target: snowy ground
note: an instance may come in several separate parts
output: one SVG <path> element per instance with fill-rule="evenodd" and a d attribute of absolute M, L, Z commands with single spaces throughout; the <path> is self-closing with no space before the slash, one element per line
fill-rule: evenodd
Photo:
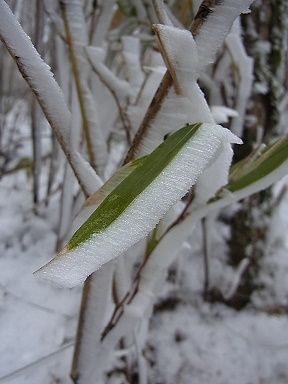
<path fill-rule="evenodd" d="M 178 265 L 178 272 L 166 283 L 156 308 L 155 315 L 151 323 L 151 333 L 145 354 L 151 365 L 151 384 L 283 384 L 288 382 L 288 322 L 287 311 L 277 316 L 270 315 L 269 311 L 252 309 L 236 312 L 221 305 L 204 305 L 201 299 L 202 277 L 201 235 L 198 229 L 195 234 L 193 252 L 187 248 Z M 69 383 L 68 373 L 70 368 L 80 295 L 80 289 L 58 289 L 45 282 L 34 279 L 32 272 L 49 259 L 54 250 L 58 207 L 56 198 L 37 217 L 32 213 L 30 187 L 23 171 L 16 177 L 2 179 L 0 187 L 0 383 L 35 384 Z M 255 295 L 254 300 L 258 307 L 265 308 L 277 303 L 287 308 L 288 298 L 288 240 L 286 236 L 288 228 L 288 201 L 284 200 L 273 221 L 273 228 L 261 279 L 267 288 L 261 296 Z M 210 263 L 214 281 L 220 280 L 225 273 L 230 278 L 228 269 L 223 268 L 223 245 L 220 240 L 225 233 L 224 228 L 219 227 L 219 233 L 215 233 L 212 244 L 215 255 Z"/>

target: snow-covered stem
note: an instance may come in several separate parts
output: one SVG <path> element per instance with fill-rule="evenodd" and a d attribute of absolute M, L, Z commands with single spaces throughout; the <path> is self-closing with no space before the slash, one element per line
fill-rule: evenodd
<path fill-rule="evenodd" d="M 40 113 L 38 105 L 33 97 L 31 107 L 31 130 L 33 153 L 33 199 L 36 209 L 39 202 L 40 174 L 41 174 L 41 134 Z M 44 29 L 44 19 L 43 6 L 42 2 L 37 2 L 36 7 L 35 21 L 34 44 L 35 47 L 40 54 L 43 54 L 43 45 L 42 41 Z"/>
<path fill-rule="evenodd" d="M 113 9 L 116 1 L 114 0 L 103 0 L 101 5 L 100 6 L 100 11 L 96 21 L 95 22 L 95 27 L 91 27 L 90 38 L 91 45 L 96 46 L 102 46 L 104 40 L 106 36 L 110 26 L 113 15 Z"/>
<path fill-rule="evenodd" d="M 159 24 L 168 25 L 172 26 L 173 25 L 167 14 L 165 9 L 165 5 L 163 0 L 152 0 L 152 2 L 155 12 L 157 16 Z"/>
<path fill-rule="evenodd" d="M 134 332 L 134 337 L 136 349 L 138 368 L 139 384 L 148 384 L 148 373 L 147 364 L 145 359 L 143 355 L 142 344 L 140 340 L 139 334 L 137 329 L 135 329 Z"/>
<path fill-rule="evenodd" d="M 237 291 L 238 287 L 242 280 L 242 277 L 246 271 L 249 266 L 250 262 L 249 258 L 245 257 L 247 258 L 242 259 L 242 260 L 239 265 L 235 274 L 234 280 L 232 282 L 229 291 L 225 294 L 224 295 L 225 300 L 229 301 L 230 300 L 232 299 Z"/>
<path fill-rule="evenodd" d="M 99 63 L 97 68 L 95 64 L 90 58 L 88 54 L 87 60 L 90 64 L 93 71 L 98 77 L 103 84 L 104 84 L 111 94 L 117 106 L 122 124 L 125 131 L 128 145 L 131 145 L 131 133 L 132 129 L 131 124 L 124 108 L 122 107 L 118 89 L 120 89 L 124 87 L 125 82 L 118 79 L 108 68 L 104 66 L 104 64 Z M 127 88 L 129 86 L 127 83 Z"/>
<path fill-rule="evenodd" d="M 70 144 L 70 126 L 72 117 L 66 103 L 62 92 L 54 78 L 47 64 L 45 64 L 29 39 L 7 5 L 4 0 L 0 0 L 0 37 L 4 44 L 15 61 L 22 75 L 35 95 L 67 159 L 70 164 L 77 179 L 86 196 L 92 194 L 102 182 L 95 172 L 91 170 L 82 157 Z"/>
<path fill-rule="evenodd" d="M 31 106 L 31 135 L 32 139 L 33 157 L 33 200 L 36 212 L 39 201 L 39 189 L 40 185 L 41 165 L 42 161 L 41 156 L 41 137 L 40 132 L 41 126 L 39 123 L 40 119 L 39 113 L 38 106 L 35 99 L 32 99 Z"/>
<path fill-rule="evenodd" d="M 63 242 L 67 235 L 68 229 L 70 228 L 72 216 L 73 198 L 73 184 L 74 180 L 72 170 L 66 162 L 64 172 L 64 177 L 63 181 L 61 194 L 60 205 L 59 224 L 57 232 L 57 238 L 55 250 L 58 251 L 63 246 Z"/>
<path fill-rule="evenodd" d="M 238 68 L 238 72 L 239 76 L 237 80 L 238 84 L 237 91 L 237 95 L 235 105 L 235 109 L 237 112 L 237 116 L 233 117 L 231 125 L 231 129 L 234 133 L 240 137 L 242 137 L 244 128 L 244 121 L 247 104 L 251 93 L 253 80 L 253 59 L 248 56 L 245 50 L 241 37 L 241 33 L 240 24 L 235 22 L 232 32 L 228 36 L 225 42 L 227 46 L 232 59 L 233 64 Z"/>
<path fill-rule="evenodd" d="M 204 0 L 201 4 L 191 26 L 190 30 L 195 39 L 198 46 L 199 55 L 200 69 L 202 70 L 215 59 L 216 53 L 223 43 L 235 19 L 241 12 L 249 7 L 253 0 L 247 0 L 240 2 L 237 0 Z M 155 118 L 159 112 L 163 103 L 166 98 L 173 83 L 173 79 L 169 71 L 167 70 L 150 104 L 143 120 L 136 134 L 126 157 L 125 162 L 126 163 L 135 157 L 138 153 L 139 147 L 149 132 L 151 123 Z M 225 22 L 223 22 L 222 12 L 225 14 Z"/>
<path fill-rule="evenodd" d="M 209 258 L 208 236 L 208 231 L 206 218 L 201 219 L 202 229 L 202 240 L 203 248 L 202 246 L 203 252 L 203 263 L 204 269 L 203 267 L 204 272 L 203 287 L 203 300 L 207 299 L 208 295 L 210 282 L 209 279 L 210 275 Z"/>
<path fill-rule="evenodd" d="M 94 383 L 95 376 L 91 373 L 97 363 L 97 355 L 99 352 L 99 348 L 101 333 L 104 323 L 108 301 L 108 298 L 111 293 L 112 278 L 114 269 L 114 263 L 110 262 L 99 271 L 94 272 L 87 280 L 83 290 L 78 325 L 75 350 L 72 364 L 71 377 L 74 382 L 78 384 L 90 384 Z M 99 365 L 98 373 L 101 377 L 102 372 Z"/>
<path fill-rule="evenodd" d="M 92 95 L 89 89 L 87 81 L 88 81 L 87 72 L 89 70 L 84 56 L 84 48 L 88 43 L 87 33 L 86 35 L 84 17 L 81 3 L 77 0 L 66 2 L 68 1 L 59 0 L 59 4 L 64 25 L 66 38 L 71 66 L 74 79 L 76 86 L 82 119 L 84 136 L 90 163 L 94 169 L 102 170 L 104 163 L 101 155 L 97 153 L 99 148 L 99 152 L 103 151 L 99 144 L 101 143 L 99 135 L 100 131 L 97 125 L 97 118 L 93 112 L 96 108 L 92 104 Z M 93 137 L 96 133 L 98 141 L 94 147 L 93 143 Z M 105 149 L 105 145 L 103 141 L 103 146 Z M 101 163 L 99 165 L 97 160 Z M 93 113 L 93 117 L 90 115 Z"/>
<path fill-rule="evenodd" d="M 244 11 L 248 10 L 253 0 L 209 0 L 203 7 L 203 2 L 201 5 L 197 14 L 200 13 L 199 24 L 195 26 L 194 33 L 197 31 L 195 39 L 198 46 L 198 50 L 200 66 L 202 71 L 205 71 L 208 65 L 214 62 L 219 48 L 223 46 L 224 41 L 237 17 Z M 206 20 L 204 27 L 199 30 L 199 26 L 201 26 L 201 19 Z"/>

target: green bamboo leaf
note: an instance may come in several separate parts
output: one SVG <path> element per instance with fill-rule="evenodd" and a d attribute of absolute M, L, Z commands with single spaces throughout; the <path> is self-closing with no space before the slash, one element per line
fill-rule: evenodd
<path fill-rule="evenodd" d="M 114 259 L 151 233 L 160 220 L 178 200 L 182 198 L 197 181 L 200 176 L 211 163 L 218 159 L 221 148 L 232 143 L 242 143 L 239 139 L 228 130 L 218 125 L 206 123 L 198 123 L 191 125 L 187 125 L 167 138 L 161 145 L 150 154 L 133 162 L 121 169 L 86 203 L 84 216 L 78 225 L 88 218 L 74 234 L 64 249 L 47 264 L 37 271 L 37 275 L 63 285 L 71 287 L 84 281 L 86 277 L 106 263 Z M 154 246 L 153 235 L 150 246 Z"/>
<path fill-rule="evenodd" d="M 258 156 L 253 162 L 249 161 L 249 162 L 242 161 L 241 164 L 236 164 L 237 168 L 237 172 L 235 172 L 235 167 L 229 184 L 224 188 L 232 192 L 235 192 L 248 186 L 258 181 L 268 175 L 279 167 L 282 163 L 288 159 L 288 138 L 284 137 L 279 139 L 274 143 L 268 146 L 261 151 Z"/>
<path fill-rule="evenodd" d="M 110 190 L 111 185 L 118 179 L 118 185 L 106 197 L 88 219 L 75 233 L 67 244 L 66 249 L 71 250 L 89 239 L 93 234 L 102 232 L 118 218 L 144 189 L 148 187 L 171 161 L 202 125 L 198 123 L 192 125 L 188 125 L 178 131 L 170 136 L 157 148 L 149 155 L 139 159 L 128 166 L 121 170 L 121 175 L 119 180 L 119 174 L 114 176 L 114 180 L 107 182 L 100 193 L 104 191 Z M 121 180 L 123 175 L 127 175 Z M 93 200 L 93 197 L 89 199 Z"/>

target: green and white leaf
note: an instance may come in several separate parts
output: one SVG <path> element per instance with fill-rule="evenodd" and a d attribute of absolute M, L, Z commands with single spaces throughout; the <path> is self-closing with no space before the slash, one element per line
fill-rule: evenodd
<path fill-rule="evenodd" d="M 230 172 L 229 183 L 218 192 L 215 197 L 211 199 L 210 203 L 213 203 L 224 198 L 232 201 L 240 199 L 262 190 L 270 186 L 288 174 L 288 137 L 282 137 L 272 144 L 250 155 L 245 159 L 237 163 L 232 167 Z"/>
<path fill-rule="evenodd" d="M 84 281 L 86 277 L 109 261 L 117 257 L 143 238 L 147 236 L 171 207 L 186 194 L 189 189 L 194 185 L 201 174 L 217 157 L 219 153 L 219 148 L 228 143 L 240 143 L 239 139 L 228 130 L 218 125 L 197 123 L 192 125 L 187 125 L 170 136 L 157 148 L 149 155 L 135 161 L 120 170 L 92 197 L 86 202 L 86 208 L 95 204 L 96 209 L 74 234 L 62 252 L 36 273 L 40 276 L 52 280 L 61 285 L 71 287 Z"/>

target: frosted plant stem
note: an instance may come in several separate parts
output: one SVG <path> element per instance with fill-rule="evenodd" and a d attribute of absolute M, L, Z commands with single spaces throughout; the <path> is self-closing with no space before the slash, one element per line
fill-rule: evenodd
<path fill-rule="evenodd" d="M 40 174 L 41 176 L 41 134 L 40 130 L 41 128 L 39 110 L 38 104 L 36 102 L 35 98 L 33 98 L 31 108 L 31 129 L 33 153 L 33 200 L 36 210 L 39 202 Z M 42 2 L 38 2 L 36 5 L 35 23 L 34 42 L 35 48 L 42 54 L 44 50 L 42 39 L 43 39 L 44 25 L 44 19 L 43 6 Z"/>
<path fill-rule="evenodd" d="M 103 77 L 99 71 L 93 63 L 91 59 L 87 56 L 88 61 L 91 66 L 92 70 L 98 77 L 100 81 L 104 84 L 111 94 L 117 106 L 122 124 L 126 134 L 126 137 L 128 145 L 131 145 L 131 134 L 132 128 L 129 119 L 122 106 L 118 95 L 116 91 L 107 80 Z"/>
<path fill-rule="evenodd" d="M 97 100 L 95 100 L 91 91 L 89 82 L 91 73 L 89 64 L 85 54 L 85 50 L 88 44 L 88 38 L 82 4 L 81 0 L 59 0 L 60 9 L 65 28 L 65 32 L 67 39 L 68 49 L 73 76 L 75 81 L 82 119 L 85 140 L 90 161 L 93 167 L 97 169 L 98 173 L 103 176 L 107 160 L 107 144 L 103 133 L 101 130 L 97 108 Z"/>
<path fill-rule="evenodd" d="M 238 113 L 238 116 L 233 117 L 231 127 L 232 132 L 233 132 L 241 138 L 243 134 L 245 114 L 247 105 L 251 92 L 253 80 L 253 59 L 248 56 L 245 50 L 241 37 L 241 32 L 239 24 L 238 26 L 238 32 L 235 26 L 234 30 L 228 36 L 226 40 L 226 44 L 229 50 L 234 65 L 238 68 L 239 74 L 238 85 L 238 89 L 235 108 Z"/>
<path fill-rule="evenodd" d="M 70 167 L 65 163 L 64 177 L 61 194 L 60 207 L 59 222 L 59 226 L 57 232 L 57 236 L 56 247 L 55 251 L 58 252 L 61 247 L 63 246 L 63 242 L 71 225 L 71 219 L 73 219 L 71 216 L 73 204 L 73 175 Z"/>
<path fill-rule="evenodd" d="M 35 95 L 72 169 L 85 195 L 87 196 L 93 193 L 98 187 L 102 185 L 102 181 L 83 158 L 70 144 L 70 128 L 72 117 L 66 103 L 62 92 L 54 78 L 48 65 L 44 63 L 28 37 L 25 33 L 8 6 L 4 0 L 0 0 L 0 37 L 4 44 L 15 61 L 22 75 Z"/>
<path fill-rule="evenodd" d="M 236 0 L 204 0 L 201 4 L 190 28 L 190 30 L 197 43 L 197 37 L 203 25 L 209 24 L 200 37 L 199 46 L 204 45 L 200 51 L 200 58 L 202 67 L 214 61 L 215 54 L 222 44 L 234 21 L 241 11 L 241 2 L 237 7 Z M 144 139 L 147 135 L 151 124 L 160 110 L 163 103 L 166 98 L 173 83 L 172 77 L 169 71 L 167 70 L 149 106 L 142 122 L 135 136 L 131 146 L 127 154 L 124 162 L 126 163 L 133 159 L 137 154 L 140 146 Z M 221 12 L 217 12 L 218 7 L 225 10 L 230 10 L 230 4 L 231 2 L 234 6 L 233 12 L 228 13 L 227 24 L 217 21 L 218 14 Z M 216 15 L 216 30 L 218 27 L 217 35 L 219 35 L 218 40 L 215 45 L 213 37 L 213 18 L 214 12 Z M 253 0 L 245 0 L 242 8 L 249 5 Z M 206 48 L 206 41 L 210 39 L 210 42 Z M 237 13 L 239 7 L 239 13 Z"/>
<path fill-rule="evenodd" d="M 84 135 L 86 143 L 90 163 L 96 170 L 96 161 L 92 145 L 91 136 L 91 131 L 89 125 L 87 114 L 81 82 L 80 77 L 80 73 L 76 55 L 74 48 L 73 38 L 70 29 L 70 24 L 68 20 L 66 10 L 66 6 L 70 6 L 63 1 L 59 1 L 59 3 L 64 24 L 66 38 L 73 76 L 75 81 L 79 102 L 81 114 L 82 115 L 83 127 Z"/>
<path fill-rule="evenodd" d="M 114 0 L 106 0 L 101 3 L 100 13 L 97 19 L 97 22 L 90 35 L 90 42 L 92 39 L 92 45 L 96 46 L 100 46 L 102 45 L 107 33 L 110 26 L 113 15 L 113 9 L 116 1 Z"/>
<path fill-rule="evenodd" d="M 90 381 L 86 381 L 87 377 L 90 377 L 90 372 L 96 361 L 100 340 L 102 330 L 108 302 L 108 298 L 111 293 L 112 278 L 114 270 L 114 261 L 106 264 L 102 269 L 95 272 L 87 279 L 83 289 L 81 306 L 78 324 L 78 328 L 72 366 L 71 375 L 72 380 L 76 383 L 90 383 Z M 99 375 L 103 374 L 102 373 L 100 368 Z"/>
<path fill-rule="evenodd" d="M 203 296 L 204 300 L 207 300 L 209 291 L 209 256 L 208 235 L 207 220 L 208 219 L 204 218 L 201 221 L 202 227 L 202 231 L 203 241 L 202 239 L 203 245 L 203 261 L 204 271 Z"/>
<path fill-rule="evenodd" d="M 136 329 L 134 331 L 134 336 L 136 348 L 137 358 L 138 364 L 138 368 L 139 384 L 148 384 L 148 375 L 146 363 L 144 356 L 143 357 L 142 344 L 140 340 L 139 341 L 139 336 Z"/>
<path fill-rule="evenodd" d="M 155 12 L 157 16 L 158 20 L 159 23 L 165 25 L 173 25 L 166 12 L 164 2 L 163 0 L 152 0 L 152 2 Z"/>

